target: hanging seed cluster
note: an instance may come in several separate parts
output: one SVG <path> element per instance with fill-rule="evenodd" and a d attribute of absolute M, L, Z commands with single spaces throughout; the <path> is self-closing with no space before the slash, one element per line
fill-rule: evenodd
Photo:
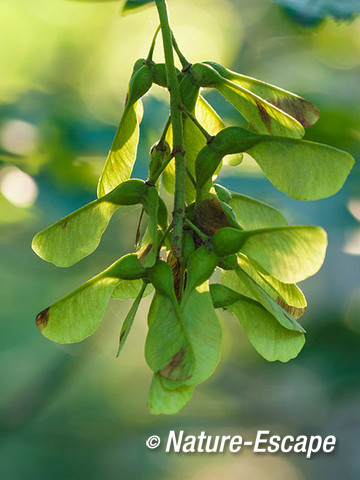
<path fill-rule="evenodd" d="M 171 117 L 167 122 L 159 140 L 150 150 L 148 180 L 130 178 L 136 158 L 141 116 L 141 98 L 154 86 L 168 88 L 166 63 L 154 63 L 150 54 L 147 59 L 136 60 L 130 81 L 125 108 L 98 184 L 97 199 L 37 234 L 31 246 L 40 257 L 61 267 L 68 267 L 95 251 L 113 214 L 122 206 L 140 204 L 147 219 L 147 227 L 134 252 L 125 255 L 104 271 L 38 314 L 36 322 L 43 336 L 60 343 L 79 342 L 95 332 L 101 321 L 111 297 L 119 299 L 133 298 L 134 302 L 122 325 L 118 353 L 123 347 L 143 297 L 154 291 L 148 315 L 148 331 L 145 347 L 145 358 L 153 373 L 148 403 L 151 413 L 176 413 L 189 401 L 196 385 L 208 379 L 220 359 L 222 335 L 216 309 L 226 309 L 238 318 L 254 348 L 267 360 L 286 362 L 298 355 L 305 341 L 304 330 L 299 321 L 305 311 L 306 301 L 297 283 L 316 273 L 323 263 L 327 245 L 326 231 L 317 226 L 289 226 L 282 213 L 270 206 L 240 193 L 231 192 L 215 182 L 223 163 L 240 170 L 243 152 L 251 155 L 271 183 L 292 198 L 300 200 L 315 200 L 333 195 L 342 187 L 355 161 L 349 154 L 329 146 L 302 140 L 305 130 L 317 121 L 319 113 L 316 107 L 297 95 L 255 79 L 231 71 L 213 62 L 183 63 L 183 71 L 176 70 L 181 94 L 181 109 L 186 171 L 185 197 L 186 203 L 181 252 L 172 250 L 171 235 L 174 227 L 173 218 L 160 195 L 161 185 L 170 196 L 177 192 Z M 226 125 L 202 95 L 203 89 L 215 89 L 242 114 L 248 123 L 248 128 Z M 221 269 L 221 283 L 209 283 L 215 269 Z M 161 249 L 166 250 L 166 261 L 159 258 Z M 143 2 L 128 1 L 128 8 Z"/>

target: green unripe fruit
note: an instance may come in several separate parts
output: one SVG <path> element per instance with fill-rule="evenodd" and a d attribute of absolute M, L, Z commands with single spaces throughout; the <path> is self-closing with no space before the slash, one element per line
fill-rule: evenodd
<path fill-rule="evenodd" d="M 180 83 L 180 87 L 182 103 L 188 111 L 193 112 L 199 95 L 200 89 L 189 71 L 183 78 Z"/>
<path fill-rule="evenodd" d="M 129 91 L 127 100 L 126 104 L 126 108 L 130 108 L 133 104 L 146 94 L 153 84 L 151 70 L 148 65 L 143 65 L 133 76 L 130 81 L 129 87 Z"/>
<path fill-rule="evenodd" d="M 194 251 L 194 252 L 190 257 L 187 266 L 187 288 L 192 289 L 200 285 L 208 279 L 209 279 L 213 272 L 216 266 L 218 261 L 218 257 L 215 253 L 204 246 L 203 246 Z"/>
<path fill-rule="evenodd" d="M 211 143 L 212 150 L 223 156 L 231 154 L 235 154 L 244 152 L 256 144 L 260 141 L 263 141 L 264 137 L 250 132 L 240 127 L 227 127 L 218 132 Z"/>
<path fill-rule="evenodd" d="M 124 256 L 117 261 L 114 265 L 110 267 L 110 272 L 106 270 L 106 275 L 115 277 L 120 279 L 129 280 L 138 279 L 144 277 L 147 272 L 145 268 L 141 264 L 136 254 L 132 253 Z"/>
<path fill-rule="evenodd" d="M 217 231 L 211 239 L 211 243 L 217 255 L 222 256 L 230 255 L 239 251 L 245 240 L 248 235 L 243 231 L 238 230 L 230 227 L 226 227 Z"/>
<path fill-rule="evenodd" d="M 210 143 L 201 149 L 197 156 L 195 163 L 195 168 L 198 196 L 205 186 L 208 188 L 208 183 L 211 179 L 222 159 L 225 155 L 239 153 L 243 152 L 250 148 L 263 139 L 263 137 L 251 133 L 246 130 L 239 127 L 227 127 L 219 132 Z"/>
<path fill-rule="evenodd" d="M 227 69 L 221 65 L 215 62 L 209 61 L 204 62 L 204 64 L 208 66 L 209 66 L 214 69 L 217 73 L 221 75 L 222 77 L 227 78 L 229 77 L 229 73 Z"/>
<path fill-rule="evenodd" d="M 211 181 L 212 177 L 218 166 L 221 161 L 222 156 L 213 151 L 210 144 L 202 148 L 198 154 L 195 163 L 195 173 L 196 177 L 197 193 L 201 192 L 206 185 L 206 192 L 211 188 Z"/>
<path fill-rule="evenodd" d="M 113 203 L 120 205 L 133 205 L 141 203 L 143 195 L 147 188 L 148 188 L 144 181 L 137 179 L 131 179 L 124 182 L 119 185 L 113 190 L 105 196 L 103 198 Z"/>
<path fill-rule="evenodd" d="M 173 276 L 172 271 L 169 265 L 165 262 L 161 260 L 157 260 L 154 266 L 147 270 L 147 277 L 151 282 L 158 293 L 176 301 L 173 283 Z"/>
<path fill-rule="evenodd" d="M 134 63 L 133 68 L 133 69 L 131 77 L 133 77 L 136 73 L 146 62 L 147 61 L 143 58 L 140 58 Z"/>
<path fill-rule="evenodd" d="M 153 83 L 154 83 L 162 87 L 167 88 L 168 84 L 167 85 L 167 80 L 166 67 L 164 63 L 160 63 L 156 64 L 150 64 L 151 71 L 152 73 Z M 177 69 L 176 69 L 178 76 L 181 72 Z"/>
<path fill-rule="evenodd" d="M 149 175 L 149 179 L 153 178 L 157 173 L 164 163 L 167 158 L 169 157 L 170 153 L 170 147 L 167 141 L 163 142 L 158 142 L 154 144 L 151 148 L 150 152 Z"/>
<path fill-rule="evenodd" d="M 215 69 L 208 65 L 201 63 L 197 63 L 192 65 L 190 70 L 196 82 L 199 87 L 213 87 L 218 84 L 223 82 L 222 78 Z"/>

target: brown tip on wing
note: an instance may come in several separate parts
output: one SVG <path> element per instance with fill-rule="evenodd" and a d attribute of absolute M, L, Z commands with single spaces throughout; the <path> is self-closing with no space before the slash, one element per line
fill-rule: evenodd
<path fill-rule="evenodd" d="M 316 106 L 301 97 L 297 97 L 296 99 L 286 98 L 282 97 L 277 99 L 274 103 L 279 109 L 287 113 L 298 121 L 304 128 L 308 128 L 316 122 L 320 115 L 320 113 Z"/>
<path fill-rule="evenodd" d="M 47 308 L 40 312 L 36 317 L 36 324 L 40 331 L 44 331 L 43 330 L 47 325 L 49 317 L 49 311 L 50 307 L 47 307 Z"/>

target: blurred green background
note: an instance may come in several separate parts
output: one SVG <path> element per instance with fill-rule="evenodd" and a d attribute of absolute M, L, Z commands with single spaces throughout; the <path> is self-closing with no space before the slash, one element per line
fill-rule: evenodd
<path fill-rule="evenodd" d="M 132 64 L 145 54 L 158 21 L 154 7 L 126 17 L 119 16 L 119 4 L 73 3 L 61 0 L 0 0 L 0 280 L 1 325 L 0 348 L 0 476 L 6 480 L 155 479 L 264 479 L 285 480 L 360 479 L 359 340 L 360 328 L 360 170 L 357 162 L 344 188 L 335 197 L 315 202 L 296 202 L 276 190 L 249 160 L 243 168 L 226 167 L 219 181 L 227 187 L 273 204 L 285 213 L 290 223 L 322 225 L 329 233 L 329 250 L 322 272 L 301 285 L 310 303 L 303 324 L 308 331 L 306 344 L 299 357 L 288 364 L 268 363 L 254 351 L 237 321 L 228 314 L 219 313 L 224 334 L 222 361 L 212 378 L 198 387 L 190 403 L 175 417 L 151 416 L 145 406 L 151 375 L 143 356 L 148 298 L 143 303 L 126 346 L 119 359 L 115 359 L 120 326 L 130 303 L 112 300 L 98 332 L 81 344 L 62 346 L 42 338 L 33 321 L 38 312 L 132 249 L 138 214 L 137 209 L 122 209 L 114 218 L 96 253 L 69 269 L 60 269 L 39 259 L 30 249 L 32 235 L 95 197 L 97 179 L 120 118 Z M 321 118 L 305 137 L 347 150 L 360 159 L 360 17 L 348 23 L 328 19 L 310 28 L 298 24 L 279 6 L 268 0 L 169 0 L 174 33 L 190 61 L 212 60 L 305 96 L 320 108 Z M 239 434 L 252 439 L 258 429 L 267 429 L 275 434 L 336 435 L 338 444 L 334 454 L 315 454 L 311 460 L 292 454 L 265 455 L 243 450 L 238 454 L 186 455 L 165 454 L 163 446 L 153 452 L 145 448 L 145 438 L 156 433 L 165 440 L 170 429 L 197 435 L 204 430 L 209 434 Z M 145 110 L 140 147 L 134 175 L 145 179 L 149 148 L 157 139 L 168 114 L 165 92 L 155 88 L 144 100 Z M 231 124 L 238 120 L 236 111 L 211 92 L 205 96 Z M 161 59 L 161 42 L 156 49 L 156 59 Z"/>

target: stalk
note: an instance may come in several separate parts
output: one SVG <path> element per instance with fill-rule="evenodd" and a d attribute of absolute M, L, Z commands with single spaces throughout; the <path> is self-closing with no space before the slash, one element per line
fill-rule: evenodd
<path fill-rule="evenodd" d="M 170 113 L 173 132 L 173 151 L 175 158 L 175 188 L 173 218 L 172 249 L 173 255 L 182 263 L 183 226 L 185 217 L 185 179 L 186 175 L 185 156 L 183 133 L 182 111 L 178 108 L 182 103 L 180 88 L 175 67 L 174 60 L 172 37 L 166 0 L 156 0 L 156 4 L 159 16 L 162 34 L 165 60 L 168 87 L 170 94 Z"/>

